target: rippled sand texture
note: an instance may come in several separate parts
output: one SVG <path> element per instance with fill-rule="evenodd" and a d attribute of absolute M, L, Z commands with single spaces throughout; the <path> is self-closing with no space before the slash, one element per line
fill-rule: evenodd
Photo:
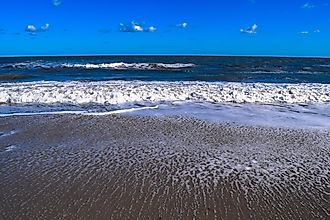
<path fill-rule="evenodd" d="M 115 116 L 100 117 L 82 116 L 37 116 L 33 117 L 0 118 L 0 219 L 204 219 L 330 219 L 330 133 L 326 131 L 310 131 L 246 127 L 227 124 L 218 125 L 191 119 L 168 118 L 164 119 Z"/>

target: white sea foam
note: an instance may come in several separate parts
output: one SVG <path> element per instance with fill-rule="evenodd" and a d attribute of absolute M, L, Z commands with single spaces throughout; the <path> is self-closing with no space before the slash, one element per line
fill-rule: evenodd
<path fill-rule="evenodd" d="M 10 136 L 15 134 L 16 132 L 17 131 L 13 130 L 9 132 L 0 132 L 0 138 L 3 137 L 5 137 Z"/>
<path fill-rule="evenodd" d="M 176 63 L 172 64 L 158 63 L 129 63 L 119 62 L 117 63 L 111 63 L 91 64 L 65 64 L 61 65 L 62 67 L 69 68 L 74 68 L 95 69 L 135 69 L 139 70 L 139 69 L 143 70 L 152 69 L 173 69 L 190 68 L 195 66 L 194 64 L 190 64 Z"/>
<path fill-rule="evenodd" d="M 216 103 L 259 103 L 263 104 L 286 103 L 330 103 L 330 84 L 278 84 L 256 83 L 216 83 L 194 82 L 131 82 L 117 81 L 107 82 L 103 82 L 41 82 L 19 83 L 5 83 L 0 85 L 0 103 L 14 104 L 56 104 L 112 104 L 141 103 L 145 102 L 150 103 L 183 101 Z"/>
<path fill-rule="evenodd" d="M 4 117 L 21 116 L 28 116 L 47 115 L 63 115 L 67 114 L 80 115 L 99 116 L 103 116 L 115 114 L 120 114 L 133 112 L 137 111 L 148 110 L 156 109 L 159 107 L 157 106 L 152 106 L 148 107 L 144 107 L 134 108 L 122 109 L 104 112 L 99 112 L 79 111 L 55 111 L 35 112 L 26 112 L 8 113 L 0 114 L 0 117 Z M 3 137 L 5 135 L 0 135 L 0 137 Z"/>
<path fill-rule="evenodd" d="M 123 70 L 127 69 L 140 70 L 155 70 L 170 69 L 174 69 L 191 68 L 196 66 L 195 64 L 189 63 L 132 63 L 117 62 L 109 63 L 101 63 L 97 64 L 91 63 L 80 64 L 76 63 L 59 63 L 49 62 L 35 61 L 33 62 L 26 62 L 16 63 L 12 64 L 0 65 L 0 68 L 4 68 L 27 69 L 33 69 L 40 68 L 44 69 L 57 68 L 63 68 L 86 69 L 104 69 Z"/>
<path fill-rule="evenodd" d="M 32 62 L 21 62 L 17 63 L 7 64 L 0 65 L 0 68 L 6 68 L 23 69 L 36 69 L 40 68 L 45 69 L 49 69 L 53 67 L 59 67 L 54 64 L 56 63 L 48 62 L 38 61 L 34 61 Z"/>
<path fill-rule="evenodd" d="M 17 147 L 15 145 L 11 145 L 7 147 L 6 147 L 4 152 L 10 152 L 16 149 Z"/>
<path fill-rule="evenodd" d="M 229 103 L 223 104 L 195 103 L 186 103 L 182 102 L 171 105 L 161 104 L 157 110 L 146 110 L 138 112 L 128 113 L 133 115 L 162 117 L 175 116 L 199 118 L 200 119 L 217 123 L 232 123 L 244 125 L 281 128 L 298 128 L 322 130 L 330 130 L 330 103 L 326 104 L 321 104 L 301 105 L 295 104 L 273 105 L 247 104 L 233 104 Z"/>
<path fill-rule="evenodd" d="M 124 109 L 117 110 L 105 112 L 86 112 L 82 113 L 83 115 L 98 116 L 102 116 L 115 114 L 119 114 L 133 112 L 145 110 L 151 110 L 158 109 L 158 104 L 157 106 L 145 107 L 136 108 Z"/>

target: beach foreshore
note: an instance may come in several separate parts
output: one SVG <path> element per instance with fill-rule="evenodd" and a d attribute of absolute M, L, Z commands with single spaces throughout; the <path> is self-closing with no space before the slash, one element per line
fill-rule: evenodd
<path fill-rule="evenodd" d="M 330 219 L 330 130 L 312 130 L 247 126 L 230 123 L 218 124 L 192 118 L 166 117 L 160 118 L 116 115 L 102 116 L 60 115 L 43 115 L 0 118 L 0 219 L 167 219 Z"/>

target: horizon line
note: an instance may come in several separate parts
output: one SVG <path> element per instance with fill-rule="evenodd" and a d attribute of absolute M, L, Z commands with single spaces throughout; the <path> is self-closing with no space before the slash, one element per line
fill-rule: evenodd
<path fill-rule="evenodd" d="M 146 57 L 250 57 L 271 58 L 307 58 L 330 59 L 330 56 L 297 56 L 291 55 L 293 56 L 287 55 L 240 55 L 220 54 L 63 54 L 59 55 L 0 55 L 0 58 L 18 58 L 39 57 L 116 57 L 114 56 L 121 57 L 135 57 L 133 56 Z"/>

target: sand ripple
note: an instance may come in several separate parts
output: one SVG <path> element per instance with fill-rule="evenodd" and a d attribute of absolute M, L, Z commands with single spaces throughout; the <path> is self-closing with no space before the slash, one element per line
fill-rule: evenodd
<path fill-rule="evenodd" d="M 326 219 L 330 217 L 330 134 L 326 131 L 312 131 L 250 127 L 227 124 L 219 125 L 191 119 L 176 118 L 160 119 L 117 116 L 102 117 L 80 116 L 36 116 L 5 119 L 0 119 L 0 131 L 3 124 L 13 130 L 19 128 L 19 133 L 1 139 L 0 150 L 6 146 L 18 146 L 15 150 L 0 155 L 0 206 L 2 219 Z"/>

